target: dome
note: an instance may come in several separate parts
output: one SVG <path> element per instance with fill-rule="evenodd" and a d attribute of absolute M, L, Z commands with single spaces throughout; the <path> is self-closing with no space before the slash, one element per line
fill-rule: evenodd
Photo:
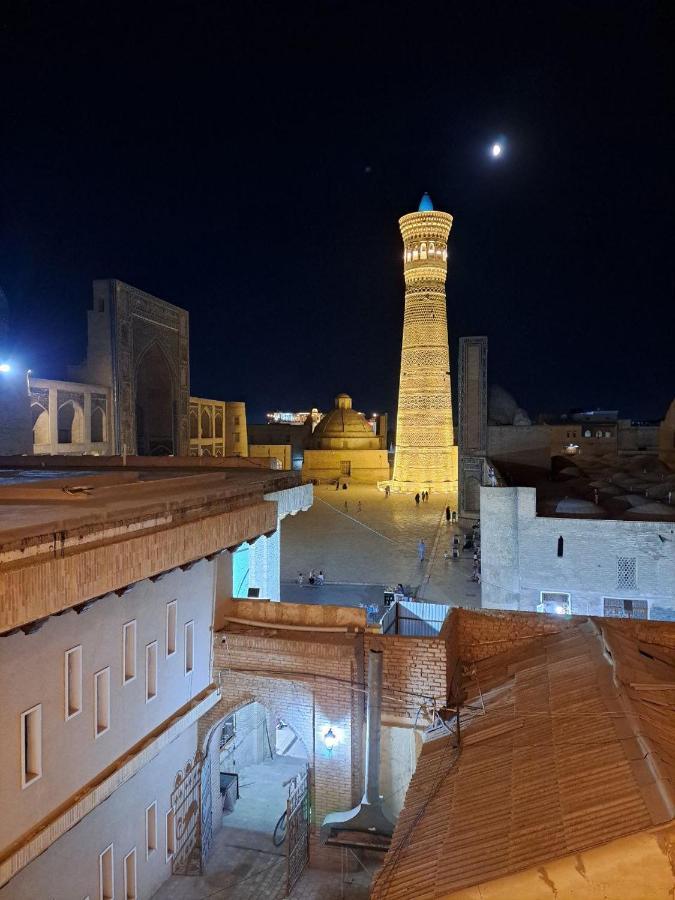
<path fill-rule="evenodd" d="M 312 449 L 379 449 L 379 439 L 362 413 L 352 410 L 352 397 L 342 392 L 335 399 L 335 407 L 321 419 L 314 430 L 311 443 Z"/>
<path fill-rule="evenodd" d="M 424 212 L 433 211 L 434 207 L 431 199 L 428 193 L 426 191 L 422 197 L 417 211 Z"/>

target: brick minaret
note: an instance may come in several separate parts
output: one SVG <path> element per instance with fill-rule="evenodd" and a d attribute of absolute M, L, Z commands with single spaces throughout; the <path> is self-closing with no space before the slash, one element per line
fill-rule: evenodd
<path fill-rule="evenodd" d="M 405 304 L 394 470 L 391 486 L 394 491 L 413 492 L 429 489 L 436 491 L 455 491 L 457 487 L 457 449 L 454 445 L 445 286 L 447 267 L 447 242 L 453 220 L 450 214 L 434 210 L 429 196 L 425 193 L 417 212 L 404 215 L 399 221 L 404 247 Z"/>

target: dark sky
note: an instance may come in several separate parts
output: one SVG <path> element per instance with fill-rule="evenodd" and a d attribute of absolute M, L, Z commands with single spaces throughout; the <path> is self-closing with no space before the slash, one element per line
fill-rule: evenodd
<path fill-rule="evenodd" d="M 86 319 L 94 277 L 117 277 L 188 309 L 191 316 L 191 387 L 194 394 L 247 401 L 251 421 L 270 408 L 326 407 L 344 389 L 364 411 L 395 408 L 403 308 L 402 251 L 396 219 L 416 207 L 423 190 L 455 218 L 450 241 L 448 317 L 454 367 L 458 336 L 486 333 L 490 341 L 490 380 L 508 388 L 529 412 L 599 406 L 635 417 L 660 418 L 675 393 L 673 228 L 674 95 L 672 2 L 419 3 L 260 2 L 5 3 L 0 14 L 1 139 L 0 148 L 0 283 L 10 297 L 15 351 L 38 376 L 57 377 L 84 355 Z M 508 151 L 496 165 L 486 148 L 502 134 Z"/>

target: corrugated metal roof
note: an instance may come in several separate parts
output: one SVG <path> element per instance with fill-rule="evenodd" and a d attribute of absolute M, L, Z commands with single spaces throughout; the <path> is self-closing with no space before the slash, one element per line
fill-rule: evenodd
<path fill-rule="evenodd" d="M 434 898 L 630 834 L 672 818 L 675 810 L 675 668 L 672 651 L 640 644 L 623 625 L 616 629 L 608 620 L 590 619 L 563 633 L 536 638 L 531 644 L 478 663 L 464 682 L 472 710 L 463 722 L 461 751 L 454 750 L 454 737 L 437 738 L 424 745 L 385 862 L 374 883 L 372 897 L 399 900 Z"/>

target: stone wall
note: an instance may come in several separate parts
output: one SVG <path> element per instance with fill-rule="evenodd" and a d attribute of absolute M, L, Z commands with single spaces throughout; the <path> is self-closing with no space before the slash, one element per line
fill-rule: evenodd
<path fill-rule="evenodd" d="M 550 465 L 551 445 L 551 431 L 548 425 L 515 426 L 511 425 L 502 426 L 494 425 L 488 425 L 488 457 L 497 464 L 514 464 L 549 470 Z"/>

